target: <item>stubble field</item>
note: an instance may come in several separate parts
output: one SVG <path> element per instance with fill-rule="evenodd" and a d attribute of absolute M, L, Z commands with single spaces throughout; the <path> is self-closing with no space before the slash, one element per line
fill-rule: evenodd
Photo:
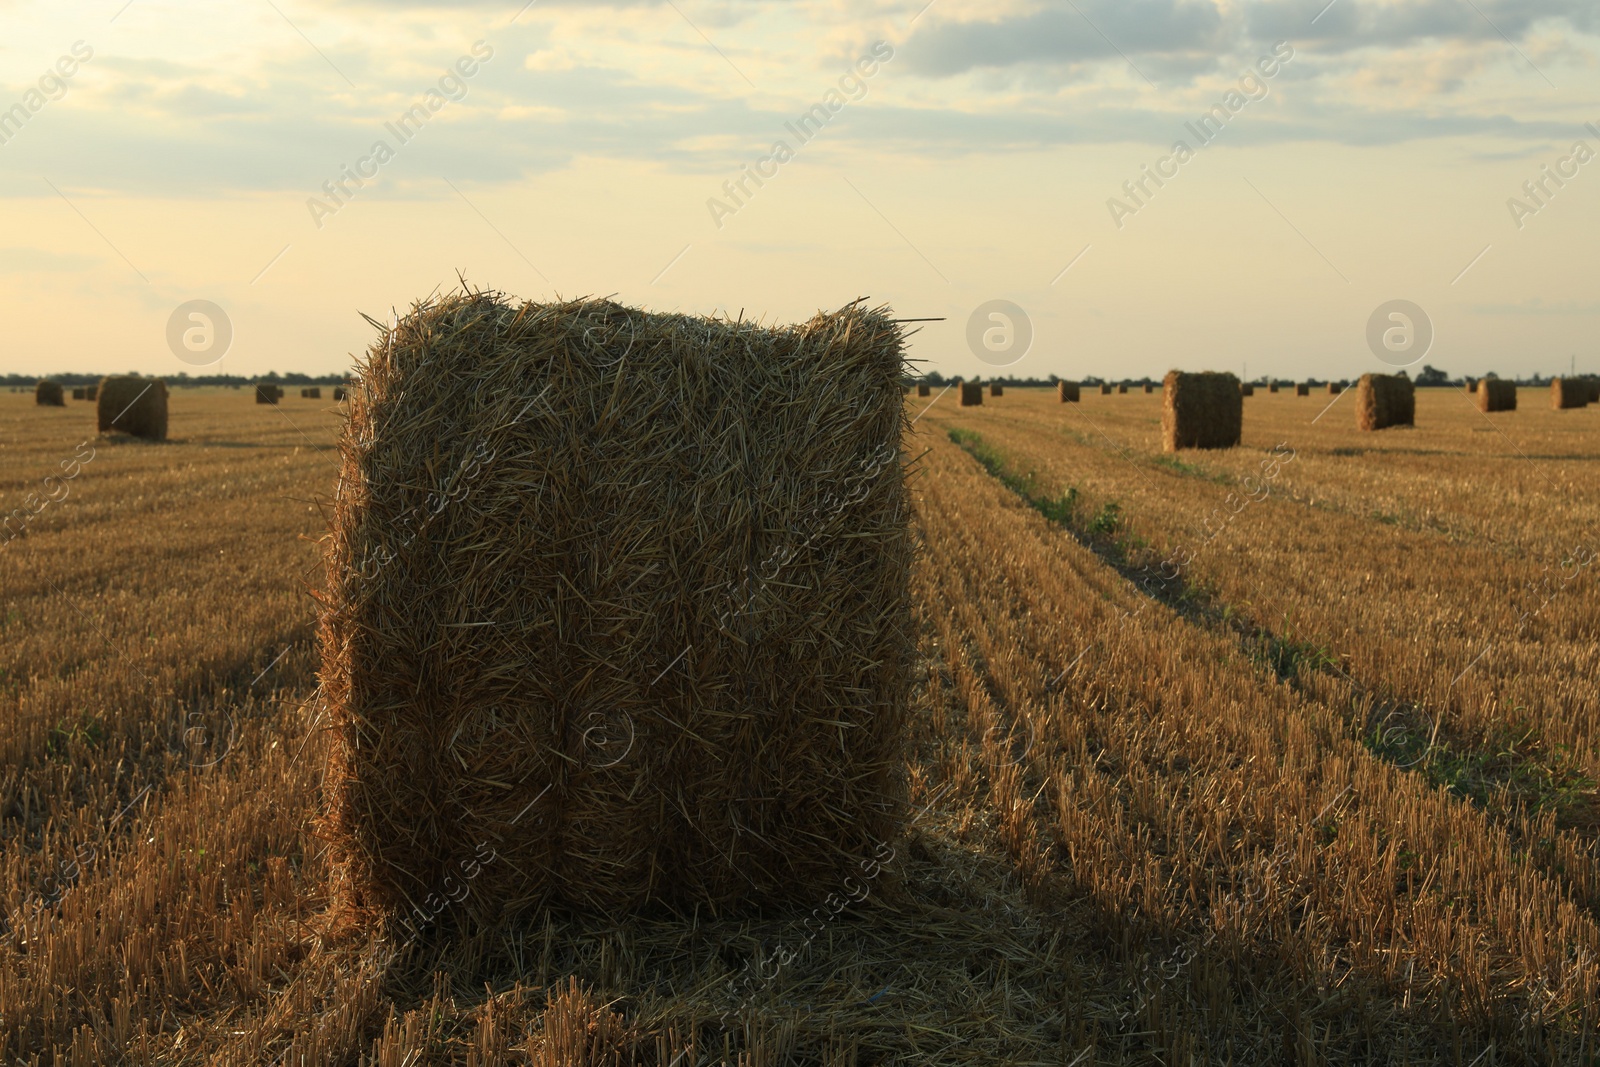
<path fill-rule="evenodd" d="M 1160 395 L 1086 396 L 1080 405 L 1021 389 L 973 408 L 908 399 L 918 561 L 913 578 L 922 647 L 906 774 L 916 820 L 854 887 L 816 886 L 819 920 L 796 916 L 654 916 L 622 922 L 566 913 L 495 935 L 455 935 L 447 913 L 420 934 L 351 935 L 327 924 L 326 859 L 315 828 L 324 763 L 317 702 L 314 599 L 342 411 L 324 400 L 257 406 L 246 391 L 176 391 L 168 444 L 95 438 L 89 405 L 36 409 L 30 396 L 0 394 L 0 511 L 29 515 L 0 555 L 0 1063 L 1027 1064 L 1592 1063 L 1600 1030 L 1599 604 L 1594 575 L 1600 411 L 1549 411 L 1543 391 L 1522 390 L 1522 411 L 1483 416 L 1456 390 L 1420 390 L 1416 428 L 1359 434 L 1352 399 L 1259 392 L 1246 400 L 1242 448 L 1161 456 Z"/>

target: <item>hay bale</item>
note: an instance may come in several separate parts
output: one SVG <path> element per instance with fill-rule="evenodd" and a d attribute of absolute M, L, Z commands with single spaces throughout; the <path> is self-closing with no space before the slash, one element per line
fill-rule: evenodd
<path fill-rule="evenodd" d="M 1464 379 L 1466 388 L 1469 393 L 1476 393 L 1478 390 L 1478 379 L 1468 377 Z"/>
<path fill-rule="evenodd" d="M 1588 379 L 1589 391 L 1589 403 L 1600 403 L 1600 379 Z"/>
<path fill-rule="evenodd" d="M 1367 373 L 1359 379 L 1356 405 L 1356 419 L 1360 430 L 1377 430 L 1393 426 L 1414 425 L 1415 399 L 1413 383 L 1406 376 Z"/>
<path fill-rule="evenodd" d="M 1108 383 L 1102 383 L 1100 387 L 1101 395 L 1110 395 L 1112 392 L 1112 386 Z"/>
<path fill-rule="evenodd" d="M 347 390 L 343 387 L 334 387 L 332 393 L 332 399 L 336 402 L 341 402 L 345 400 L 347 396 Z"/>
<path fill-rule="evenodd" d="M 1306 382 L 1302 382 L 1295 385 L 1296 396 L 1310 396 L 1310 384 Z"/>
<path fill-rule="evenodd" d="M 902 332 L 885 311 L 854 305 L 785 329 L 640 311 L 602 300 L 516 306 L 495 293 L 463 293 L 416 307 L 369 349 L 352 401 L 330 534 L 319 643 L 330 758 L 324 823 L 339 910 L 359 920 L 413 906 L 477 874 L 451 916 L 492 924 L 552 903 L 615 912 L 655 905 L 711 910 L 815 899 L 818 887 L 836 885 L 902 825 L 901 745 L 915 644 L 909 597 L 909 504 L 903 476 Z"/>
<path fill-rule="evenodd" d="M 99 388 L 98 384 L 85 386 L 86 398 L 87 401 L 96 401 L 98 398 Z"/>
<path fill-rule="evenodd" d="M 1118 383 L 1117 390 L 1118 395 L 1128 393 L 1128 385 L 1126 382 Z"/>
<path fill-rule="evenodd" d="M 97 398 L 97 423 L 99 433 L 119 432 L 154 441 L 166 440 L 168 427 L 168 388 L 163 380 L 132 375 L 105 377 L 99 384 Z"/>
<path fill-rule="evenodd" d="M 989 387 L 989 396 L 994 397 L 998 397 L 1003 396 L 1003 387 L 1001 383 L 997 382 L 992 382 Z"/>
<path fill-rule="evenodd" d="M 1337 395 L 1342 393 L 1344 387 L 1342 383 L 1330 381 L 1327 385 L 1327 393 L 1331 395 Z"/>
<path fill-rule="evenodd" d="M 85 400 L 85 389 L 82 387 L 75 387 L 71 389 L 72 399 L 77 400 Z"/>
<path fill-rule="evenodd" d="M 1249 383 L 1241 382 L 1239 387 L 1240 393 L 1242 397 L 1248 397 L 1253 396 L 1254 390 L 1253 384 Z"/>
<path fill-rule="evenodd" d="M 1144 393 L 1148 395 L 1153 393 L 1154 387 L 1152 384 L 1147 382 L 1143 386 Z"/>
<path fill-rule="evenodd" d="M 320 387 L 314 387 L 316 386 L 307 388 L 304 392 L 304 395 L 310 399 L 321 399 L 322 396 Z"/>
<path fill-rule="evenodd" d="M 65 406 L 63 387 L 59 383 L 49 380 L 41 380 L 36 384 L 35 395 L 36 405 L 43 406 Z"/>
<path fill-rule="evenodd" d="M 257 404 L 277 404 L 282 394 L 282 390 L 272 383 L 257 383 L 255 396 Z"/>
<path fill-rule="evenodd" d="M 1277 393 L 1279 390 L 1279 385 L 1277 381 L 1273 381 L 1268 383 L 1268 389 L 1269 393 Z"/>
<path fill-rule="evenodd" d="M 1484 412 L 1517 410 L 1517 387 L 1514 381 L 1498 379 L 1484 379 L 1476 384 L 1475 395 L 1479 410 Z"/>
<path fill-rule="evenodd" d="M 1063 402 L 1080 402 L 1080 386 L 1078 382 L 1061 380 L 1057 383 L 1058 401 Z"/>
<path fill-rule="evenodd" d="M 919 383 L 917 386 L 917 397 L 929 397 L 931 394 L 931 386 L 927 383 Z"/>
<path fill-rule="evenodd" d="M 1551 406 L 1556 409 L 1584 408 L 1589 402 L 1589 384 L 1579 378 L 1557 378 L 1551 381 Z"/>
<path fill-rule="evenodd" d="M 1189 373 L 1172 370 L 1166 375 L 1163 386 L 1164 404 L 1162 423 L 1163 451 L 1170 452 L 1190 448 L 1232 448 L 1240 442 L 1242 430 L 1242 397 L 1239 380 L 1232 373 L 1218 372 Z"/>
<path fill-rule="evenodd" d="M 983 402 L 983 390 L 981 382 L 968 382 L 962 381 L 960 385 L 960 397 L 959 406 L 965 407 L 972 406 L 981 406 Z"/>

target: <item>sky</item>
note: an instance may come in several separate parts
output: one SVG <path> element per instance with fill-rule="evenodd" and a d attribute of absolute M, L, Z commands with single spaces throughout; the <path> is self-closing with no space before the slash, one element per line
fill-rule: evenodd
<path fill-rule="evenodd" d="M 1600 372 L 1594 239 L 1600 224 L 1600 3 L 1574 0 L 749 0 L 506 0 L 436 4 L 411 0 L 240 0 L 234 3 L 0 2 L 0 373 L 346 371 L 375 337 L 372 324 L 462 282 L 532 300 L 598 296 L 652 309 L 792 322 L 865 296 L 921 323 L 908 355 L 943 374 L 1135 378 L 1183 368 L 1302 379 L 1431 364 L 1459 375 Z"/>

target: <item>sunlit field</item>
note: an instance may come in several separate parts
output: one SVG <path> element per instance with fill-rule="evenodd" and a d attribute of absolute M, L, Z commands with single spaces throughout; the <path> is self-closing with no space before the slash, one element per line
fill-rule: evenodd
<path fill-rule="evenodd" d="M 823 925 L 796 915 L 599 917 L 558 912 L 497 933 L 461 934 L 447 919 L 420 933 L 352 932 L 329 922 L 328 863 L 317 825 L 325 764 L 317 695 L 314 604 L 343 407 L 291 395 L 275 408 L 223 389 L 175 391 L 167 443 L 96 436 L 91 404 L 39 409 L 27 395 L 0 394 L 0 493 L 12 520 L 0 556 L 0 916 L 0 1048 L 7 1063 L 766 1064 L 1581 1063 L 1593 1060 L 1600 1000 L 1600 870 L 1597 866 L 1600 618 L 1591 553 L 1600 411 L 1552 411 L 1542 390 L 1523 389 L 1520 411 L 1482 415 L 1459 390 L 1420 390 L 1415 428 L 1359 433 L 1349 395 L 1247 397 L 1243 445 L 1230 451 L 1160 453 L 1161 393 L 1057 398 L 1019 388 L 964 409 L 952 393 L 908 400 L 920 656 L 905 768 L 914 819 L 857 892 L 814 886 Z"/>

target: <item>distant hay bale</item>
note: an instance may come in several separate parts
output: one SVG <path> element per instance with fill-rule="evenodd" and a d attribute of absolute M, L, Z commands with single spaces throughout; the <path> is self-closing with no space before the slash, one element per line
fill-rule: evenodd
<path fill-rule="evenodd" d="M 721 913 L 737 908 L 813 904 L 817 887 L 837 885 L 903 825 L 902 746 L 916 642 L 910 606 L 910 506 L 903 473 L 903 335 L 886 310 L 854 305 L 789 328 L 645 312 L 602 300 L 515 305 L 496 293 L 462 293 L 416 307 L 370 347 L 351 397 L 320 608 L 321 682 L 329 742 L 322 838 L 329 843 L 336 914 L 358 921 L 412 910 L 470 884 L 448 921 L 498 924 L 549 905 L 617 912 L 653 907 Z"/>
<path fill-rule="evenodd" d="M 1249 383 L 1241 382 L 1239 388 L 1240 393 L 1242 397 L 1248 397 L 1253 396 L 1254 390 L 1253 384 Z"/>
<path fill-rule="evenodd" d="M 1100 390 L 1101 395 L 1110 395 L 1112 392 L 1112 386 L 1108 383 L 1101 383 Z"/>
<path fill-rule="evenodd" d="M 1362 375 L 1357 388 L 1356 415 L 1358 428 L 1362 430 L 1377 430 L 1393 426 L 1414 425 L 1415 403 L 1414 384 L 1403 375 L 1368 374 Z"/>
<path fill-rule="evenodd" d="M 1582 408 L 1589 403 L 1590 390 L 1587 382 L 1576 378 L 1557 378 L 1551 381 L 1551 402 L 1554 409 Z"/>
<path fill-rule="evenodd" d="M 85 389 L 82 387 L 73 387 L 71 391 L 72 399 L 77 400 L 85 400 Z"/>
<path fill-rule="evenodd" d="M 965 407 L 972 406 L 981 406 L 983 402 L 983 388 L 980 382 L 969 382 L 963 381 L 960 385 L 960 395 L 959 406 Z"/>
<path fill-rule="evenodd" d="M 1475 395 L 1479 410 L 1484 412 L 1516 410 L 1518 397 L 1517 385 L 1514 381 L 1498 379 L 1485 379 L 1476 383 Z"/>
<path fill-rule="evenodd" d="M 96 401 L 98 398 L 99 384 L 93 384 L 85 387 L 85 398 L 89 401 Z"/>
<path fill-rule="evenodd" d="M 1310 396 L 1310 385 L 1306 382 L 1302 382 L 1295 385 L 1296 396 Z"/>
<path fill-rule="evenodd" d="M 257 404 L 277 404 L 282 394 L 282 390 L 273 383 L 257 383 L 255 395 Z"/>
<path fill-rule="evenodd" d="M 1279 382 L 1273 381 L 1268 383 L 1268 389 L 1269 393 L 1277 393 L 1279 390 Z"/>
<path fill-rule="evenodd" d="M 919 383 L 917 386 L 917 397 L 927 397 L 931 395 L 931 386 L 927 383 Z"/>
<path fill-rule="evenodd" d="M 994 397 L 999 397 L 1003 396 L 1003 387 L 1001 383 L 997 382 L 991 382 L 989 389 L 989 396 Z"/>
<path fill-rule="evenodd" d="M 107 376 L 99 384 L 97 400 L 97 423 L 99 433 L 119 432 L 154 441 L 166 441 L 168 428 L 168 388 L 163 380 L 132 375 Z"/>
<path fill-rule="evenodd" d="M 320 387 L 314 387 L 310 387 L 305 390 L 305 396 L 310 399 L 321 399 L 322 396 Z"/>
<path fill-rule="evenodd" d="M 1164 402 L 1162 423 L 1163 449 L 1168 452 L 1192 448 L 1211 449 L 1232 447 L 1240 443 L 1242 432 L 1242 395 L 1238 378 L 1227 372 L 1181 372 L 1174 369 L 1166 375 L 1163 386 Z"/>
<path fill-rule="evenodd" d="M 1080 384 L 1074 381 L 1060 380 L 1057 385 L 1058 398 L 1059 402 L 1080 402 Z"/>
<path fill-rule="evenodd" d="M 36 405 L 43 406 L 65 406 L 63 387 L 59 383 L 49 380 L 41 380 L 36 384 L 35 395 Z"/>
<path fill-rule="evenodd" d="M 1600 379 L 1588 379 L 1589 391 L 1589 403 L 1600 403 Z"/>
<path fill-rule="evenodd" d="M 1117 394 L 1126 394 L 1128 391 L 1128 385 L 1126 382 L 1118 383 L 1117 390 Z"/>
<path fill-rule="evenodd" d="M 1478 390 L 1478 379 L 1468 377 L 1464 379 L 1466 390 L 1471 393 L 1476 393 Z"/>
<path fill-rule="evenodd" d="M 1327 393 L 1331 395 L 1338 395 L 1343 391 L 1343 387 L 1342 383 L 1330 381 L 1327 385 Z"/>

